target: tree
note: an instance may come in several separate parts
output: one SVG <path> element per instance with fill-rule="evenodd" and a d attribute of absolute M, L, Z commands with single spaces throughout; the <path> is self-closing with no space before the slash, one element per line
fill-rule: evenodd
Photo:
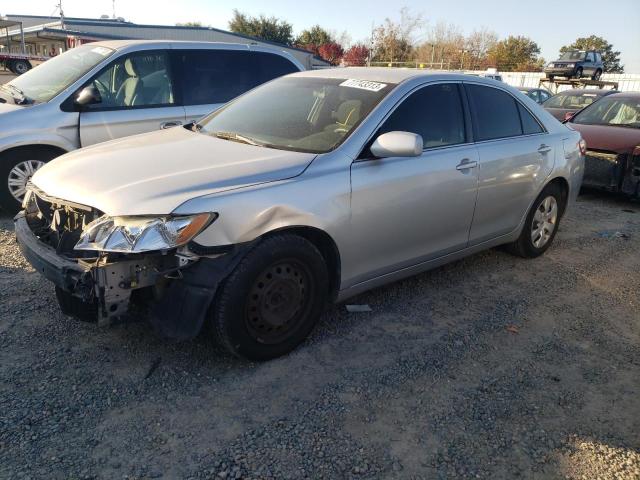
<path fill-rule="evenodd" d="M 344 63 L 349 66 L 362 66 L 366 65 L 369 55 L 370 51 L 365 45 L 361 44 L 356 44 L 352 46 L 344 53 L 343 58 Z"/>
<path fill-rule="evenodd" d="M 459 68 L 461 63 L 463 53 L 465 46 L 465 39 L 459 27 L 455 25 L 444 22 L 439 22 L 427 32 L 427 38 L 426 42 L 416 48 L 415 58 L 423 62 L 441 64 L 444 69 L 450 66 L 454 68 Z"/>
<path fill-rule="evenodd" d="M 541 70 L 544 61 L 539 57 L 540 49 L 537 43 L 525 36 L 510 36 L 506 39 L 498 42 L 488 51 L 489 60 L 500 70 L 515 71 L 534 71 Z"/>
<path fill-rule="evenodd" d="M 344 49 L 337 43 L 335 42 L 323 43 L 318 49 L 319 56 L 333 65 L 337 65 L 343 57 L 344 53 Z"/>
<path fill-rule="evenodd" d="M 295 41 L 295 44 L 299 47 L 307 49 L 317 54 L 320 46 L 334 42 L 336 41 L 329 32 L 318 25 L 315 25 L 309 29 L 303 30 L 298 36 Z"/>
<path fill-rule="evenodd" d="M 265 40 L 279 43 L 289 45 L 293 44 L 293 37 L 292 32 L 293 28 L 291 24 L 275 17 L 267 17 L 263 15 L 256 17 L 250 16 L 234 9 L 232 18 L 229 24 L 230 31 L 254 37 Z"/>
<path fill-rule="evenodd" d="M 603 38 L 592 34 L 590 37 L 583 37 L 579 38 L 570 45 L 564 46 L 559 50 L 561 54 L 569 50 L 596 50 L 601 52 L 605 72 L 612 73 L 624 73 L 624 67 L 620 62 L 620 51 L 614 51 L 612 45 Z"/>
<path fill-rule="evenodd" d="M 424 25 L 421 15 L 412 15 L 407 8 L 402 8 L 400 12 L 400 20 L 397 22 L 387 18 L 383 24 L 374 29 L 373 35 L 374 53 L 374 59 L 377 61 L 392 62 L 404 62 L 412 59 L 415 32 Z"/>
<path fill-rule="evenodd" d="M 204 25 L 199 21 L 189 21 L 187 22 L 182 23 L 178 23 L 174 24 L 177 26 L 192 27 L 203 27 Z"/>
<path fill-rule="evenodd" d="M 469 53 L 470 65 L 470 69 L 485 69 L 488 65 L 488 52 L 495 46 L 498 41 L 498 35 L 494 32 L 484 27 L 479 30 L 474 30 L 466 39 L 466 48 Z"/>

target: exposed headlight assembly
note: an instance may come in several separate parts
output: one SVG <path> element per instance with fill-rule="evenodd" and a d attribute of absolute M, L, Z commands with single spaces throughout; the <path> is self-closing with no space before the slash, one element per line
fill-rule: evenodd
<path fill-rule="evenodd" d="M 218 217 L 216 213 L 203 213 L 198 215 L 155 217 L 115 217 L 103 216 L 88 224 L 83 231 L 75 249 L 109 252 L 136 253 L 165 250 L 178 247 L 187 243 Z"/>

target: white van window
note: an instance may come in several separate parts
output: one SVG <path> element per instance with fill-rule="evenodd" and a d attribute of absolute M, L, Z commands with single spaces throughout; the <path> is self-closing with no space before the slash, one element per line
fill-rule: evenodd
<path fill-rule="evenodd" d="M 298 71 L 294 63 L 279 55 L 262 52 L 241 51 L 233 50 L 192 50 L 174 52 L 178 57 L 178 69 L 181 73 L 183 101 L 185 105 L 191 105 L 225 103 L 259 85 L 275 78 Z"/>
<path fill-rule="evenodd" d="M 9 82 L 14 87 L 20 91 L 29 102 L 47 102 L 79 79 L 97 65 L 113 54 L 114 50 L 105 47 L 92 45 L 84 45 L 68 51 L 47 61 Z"/>
<path fill-rule="evenodd" d="M 91 81 L 98 90 L 102 98 L 101 103 L 95 105 L 94 108 L 122 108 L 167 105 L 172 105 L 174 101 L 171 77 L 167 56 L 164 52 L 155 52 L 151 53 L 138 53 L 122 57 L 118 59 Z"/>

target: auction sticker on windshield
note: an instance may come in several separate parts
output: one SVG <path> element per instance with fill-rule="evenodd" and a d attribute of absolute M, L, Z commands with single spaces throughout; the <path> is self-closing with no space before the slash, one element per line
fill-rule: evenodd
<path fill-rule="evenodd" d="M 341 83 L 340 86 L 342 86 L 367 90 L 377 92 L 381 90 L 387 86 L 387 84 L 370 81 L 354 79 L 350 79 Z"/>

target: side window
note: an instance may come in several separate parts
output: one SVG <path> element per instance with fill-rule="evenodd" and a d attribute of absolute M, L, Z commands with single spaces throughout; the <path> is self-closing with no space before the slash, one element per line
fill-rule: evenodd
<path fill-rule="evenodd" d="M 539 93 L 537 90 L 533 90 L 529 92 L 528 96 L 533 100 L 537 102 L 539 102 Z"/>
<path fill-rule="evenodd" d="M 586 57 L 586 61 L 589 62 L 594 62 L 594 58 L 593 53 L 589 52 Z"/>
<path fill-rule="evenodd" d="M 425 148 L 430 148 L 465 143 L 465 129 L 464 114 L 458 84 L 438 84 L 437 85 L 427 86 L 413 93 L 400 104 L 378 131 L 376 136 L 392 131 L 405 131 L 422 135 Z"/>
<path fill-rule="evenodd" d="M 264 83 L 278 77 L 299 71 L 299 69 L 289 60 L 279 55 L 261 52 L 254 52 L 252 55 L 256 57 L 255 66 L 258 70 L 256 73 L 260 80 L 260 83 Z"/>
<path fill-rule="evenodd" d="M 496 88 L 468 84 L 466 87 L 469 94 L 475 133 L 475 137 L 477 141 L 496 139 L 521 135 L 522 131 L 517 103 L 513 97 L 507 93 Z"/>
<path fill-rule="evenodd" d="M 522 128 L 525 135 L 530 134 L 542 133 L 544 131 L 538 122 L 527 109 L 518 102 L 517 104 L 522 124 Z"/>
<path fill-rule="evenodd" d="M 193 105 L 225 103 L 266 81 L 297 70 L 294 64 L 280 56 L 266 53 L 235 50 L 191 50 L 174 52 L 178 55 L 178 64 L 181 72 L 182 96 L 185 105 Z"/>
<path fill-rule="evenodd" d="M 540 104 L 544 102 L 552 96 L 546 92 L 543 91 L 539 91 L 540 100 Z"/>
<path fill-rule="evenodd" d="M 122 57 L 116 60 L 105 70 L 93 79 L 92 83 L 99 91 L 102 99 L 101 103 L 91 107 L 96 109 L 109 108 L 125 108 L 170 105 L 174 103 L 172 81 L 166 53 L 162 52 L 151 52 L 149 53 L 138 53 Z"/>

